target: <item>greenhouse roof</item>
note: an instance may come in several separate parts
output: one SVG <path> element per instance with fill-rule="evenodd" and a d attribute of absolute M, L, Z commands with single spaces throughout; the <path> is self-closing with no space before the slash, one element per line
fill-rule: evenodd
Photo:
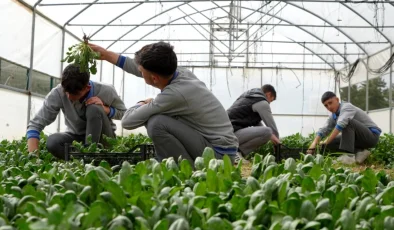
<path fill-rule="evenodd" d="M 187 66 L 243 67 L 274 68 L 283 67 L 288 68 L 333 69 L 338 70 L 353 63 L 359 58 L 368 57 L 391 47 L 394 39 L 394 25 L 391 20 L 394 16 L 394 1 L 351 1 L 337 0 L 249 1 L 200 0 L 194 1 L 168 0 L 131 1 L 121 0 L 23 0 L 17 1 L 36 7 L 38 13 L 47 17 L 78 38 L 82 38 L 84 33 L 91 37 L 91 42 L 102 46 L 116 52 L 131 56 L 144 45 L 159 41 L 167 41 L 174 45 L 180 65 Z"/>

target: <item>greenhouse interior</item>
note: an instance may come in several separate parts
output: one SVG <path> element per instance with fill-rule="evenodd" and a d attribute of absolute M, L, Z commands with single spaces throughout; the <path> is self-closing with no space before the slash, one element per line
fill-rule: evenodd
<path fill-rule="evenodd" d="M 0 5 L 0 24 L 3 31 L 0 35 L 0 104 L 3 109 L 0 115 L 0 201 L 0 229 L 272 229 L 394 229 L 394 146 L 393 101 L 394 25 L 390 19 L 394 17 L 394 0 L 280 0 L 265 1 L 243 0 L 131 0 L 1 0 Z M 217 150 L 231 151 L 222 145 L 209 144 L 190 160 L 179 153 L 149 160 L 147 149 L 154 146 L 153 155 L 170 148 L 164 139 L 151 138 L 145 123 L 135 128 L 125 128 L 123 119 L 113 119 L 116 129 L 112 149 L 104 150 L 96 145 L 70 143 L 81 152 L 71 162 L 53 157 L 45 142 L 50 135 L 67 132 L 66 110 L 62 107 L 53 122 L 42 116 L 42 108 L 48 105 L 51 93 L 62 87 L 62 73 L 73 60 L 63 61 L 74 45 L 84 44 L 86 36 L 89 43 L 119 55 L 118 63 L 97 59 L 97 72 L 90 73 L 90 81 L 111 85 L 129 113 L 135 112 L 152 103 L 167 91 L 149 84 L 147 80 L 117 66 L 123 56 L 132 61 L 145 46 L 160 42 L 170 43 L 177 57 L 177 69 L 186 69 L 205 85 L 201 93 L 220 102 L 218 106 L 228 112 L 243 94 L 253 89 L 260 90 L 271 112 L 280 140 L 270 138 L 245 155 L 235 129 L 229 135 L 237 140 L 233 156 Z M 108 155 L 136 149 L 140 151 L 142 158 L 137 161 L 110 160 L 98 161 L 81 153 L 98 152 Z M 329 111 L 322 98 L 327 91 L 333 92 L 342 106 L 350 105 L 356 115 L 344 119 L 348 106 L 343 113 Z M 42 119 L 45 124 L 38 140 L 39 149 L 30 152 L 28 131 L 33 119 Z M 267 101 L 264 85 L 271 85 L 276 90 L 274 101 Z M 330 135 L 323 143 L 320 129 L 334 121 Z M 325 152 L 325 147 L 338 137 L 340 151 Z M 141 107 L 134 106 L 147 98 L 157 98 Z M 197 110 L 207 111 L 211 106 L 204 101 Z M 291 148 L 295 155 L 280 155 Z M 340 120 L 353 129 L 345 131 Z M 192 146 L 182 148 L 190 153 Z M 363 133 L 355 129 L 363 125 Z M 354 139 L 344 139 L 345 133 Z M 263 118 L 263 126 L 269 126 Z M 260 115 L 253 109 L 253 115 Z"/>

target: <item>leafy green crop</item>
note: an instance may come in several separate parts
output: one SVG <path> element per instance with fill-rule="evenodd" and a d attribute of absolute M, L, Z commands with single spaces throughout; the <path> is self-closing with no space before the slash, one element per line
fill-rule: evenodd
<path fill-rule="evenodd" d="M 169 158 L 161 162 L 151 159 L 134 165 L 124 162 L 119 170 L 114 170 L 103 161 L 98 167 L 90 164 L 83 165 L 79 161 L 69 162 L 55 161 L 43 148 L 39 157 L 27 155 L 26 139 L 11 142 L 1 141 L 0 162 L 0 229 L 155 229 L 191 229 L 195 230 L 228 229 L 314 229 L 337 230 L 360 229 L 394 229 L 394 184 L 383 171 L 376 173 L 370 169 L 360 172 L 356 172 L 343 168 L 336 169 L 332 167 L 332 160 L 319 155 L 313 156 L 308 155 L 297 161 L 289 158 L 282 163 L 277 163 L 272 155 L 263 156 L 259 154 L 254 155 L 252 174 L 246 178 L 241 177 L 241 163 L 235 168 L 227 156 L 222 160 L 215 159 L 213 149 L 207 148 L 195 161 L 194 167 L 186 160 Z M 136 135 L 134 141 L 120 138 L 112 143 L 127 145 L 146 140 L 141 136 Z M 41 147 L 45 146 L 45 138 L 42 138 Z"/>
<path fill-rule="evenodd" d="M 65 59 L 61 60 L 63 62 L 73 63 L 79 65 L 80 67 L 80 72 L 89 72 L 89 71 L 93 74 L 97 73 L 96 61 L 100 56 L 101 55 L 97 52 L 93 51 L 91 47 L 88 44 L 89 36 L 88 38 L 85 34 L 81 43 L 77 44 L 74 45 L 68 48 Z"/>

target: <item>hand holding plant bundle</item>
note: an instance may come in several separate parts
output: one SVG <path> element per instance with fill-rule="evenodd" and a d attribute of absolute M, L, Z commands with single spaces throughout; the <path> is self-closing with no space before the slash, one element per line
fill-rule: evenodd
<path fill-rule="evenodd" d="M 97 73 L 96 63 L 96 59 L 100 59 L 100 53 L 96 52 L 90 47 L 88 42 L 90 38 L 84 34 L 83 38 L 83 42 L 74 45 L 68 48 L 68 52 L 66 53 L 67 57 L 61 61 L 63 62 L 72 63 L 76 64 L 80 66 L 80 72 L 89 72 L 93 74 Z"/>

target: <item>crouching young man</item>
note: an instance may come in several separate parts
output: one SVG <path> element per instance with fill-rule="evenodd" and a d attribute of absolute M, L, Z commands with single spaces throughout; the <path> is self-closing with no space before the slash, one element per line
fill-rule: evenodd
<path fill-rule="evenodd" d="M 145 46 L 135 54 L 134 59 L 119 55 L 95 45 L 90 46 L 101 54 L 101 58 L 115 64 L 127 72 L 139 77 L 143 77 L 146 83 L 162 91 L 155 99 L 147 99 L 139 102 L 134 106 L 128 109 L 122 120 L 123 128 L 131 130 L 145 125 L 149 136 L 152 140 L 159 160 L 170 157 L 177 160 L 180 155 L 192 163 L 197 157 L 202 155 L 205 147 L 212 147 L 219 159 L 226 155 L 234 160 L 238 145 L 237 139 L 234 134 L 230 121 L 224 108 L 217 98 L 208 90 L 205 84 L 201 81 L 190 71 L 184 68 L 177 68 L 177 57 L 172 47 L 168 43 L 160 42 Z"/>
<path fill-rule="evenodd" d="M 239 142 L 239 148 L 237 160 L 246 156 L 254 150 L 271 140 L 275 145 L 279 143 L 279 133 L 270 108 L 270 103 L 276 99 L 276 92 L 273 86 L 267 84 L 260 88 L 256 88 L 249 90 L 241 95 L 227 111 L 231 122 L 233 126 L 235 134 Z M 265 126 L 262 125 L 261 121 L 264 121 Z"/>
<path fill-rule="evenodd" d="M 106 84 L 90 81 L 90 74 L 87 72 L 81 73 L 78 65 L 71 64 L 64 69 L 61 79 L 61 84 L 51 90 L 45 99 L 43 105 L 35 116 L 29 123 L 27 130 L 28 148 L 29 152 L 33 152 L 39 148 L 39 134 L 43 129 L 54 121 L 61 110 L 64 114 L 65 123 L 67 127 L 67 131 L 62 133 L 56 133 L 49 136 L 47 140 L 47 150 L 57 158 L 64 159 L 65 143 L 71 143 L 75 140 L 79 142 L 86 142 L 88 135 L 92 135 L 92 142 L 98 143 L 102 141 L 102 134 L 111 137 L 115 137 L 116 126 L 111 119 L 121 120 L 126 110 L 124 103 L 119 97 L 114 87 Z"/>
<path fill-rule="evenodd" d="M 322 97 L 321 100 L 325 107 L 332 113 L 329 117 L 324 127 L 319 130 L 315 139 L 310 147 L 311 150 L 315 149 L 318 144 L 326 145 L 326 148 L 332 151 L 343 151 L 348 153 L 355 154 L 355 158 L 353 157 L 344 155 L 340 160 L 345 163 L 355 163 L 362 164 L 371 153 L 366 149 L 375 147 L 378 143 L 381 130 L 364 111 L 350 103 L 345 103 L 347 102 L 340 103 L 338 97 L 332 92 L 325 92 Z M 330 136 L 325 141 L 321 142 L 319 141 L 328 135 Z"/>

